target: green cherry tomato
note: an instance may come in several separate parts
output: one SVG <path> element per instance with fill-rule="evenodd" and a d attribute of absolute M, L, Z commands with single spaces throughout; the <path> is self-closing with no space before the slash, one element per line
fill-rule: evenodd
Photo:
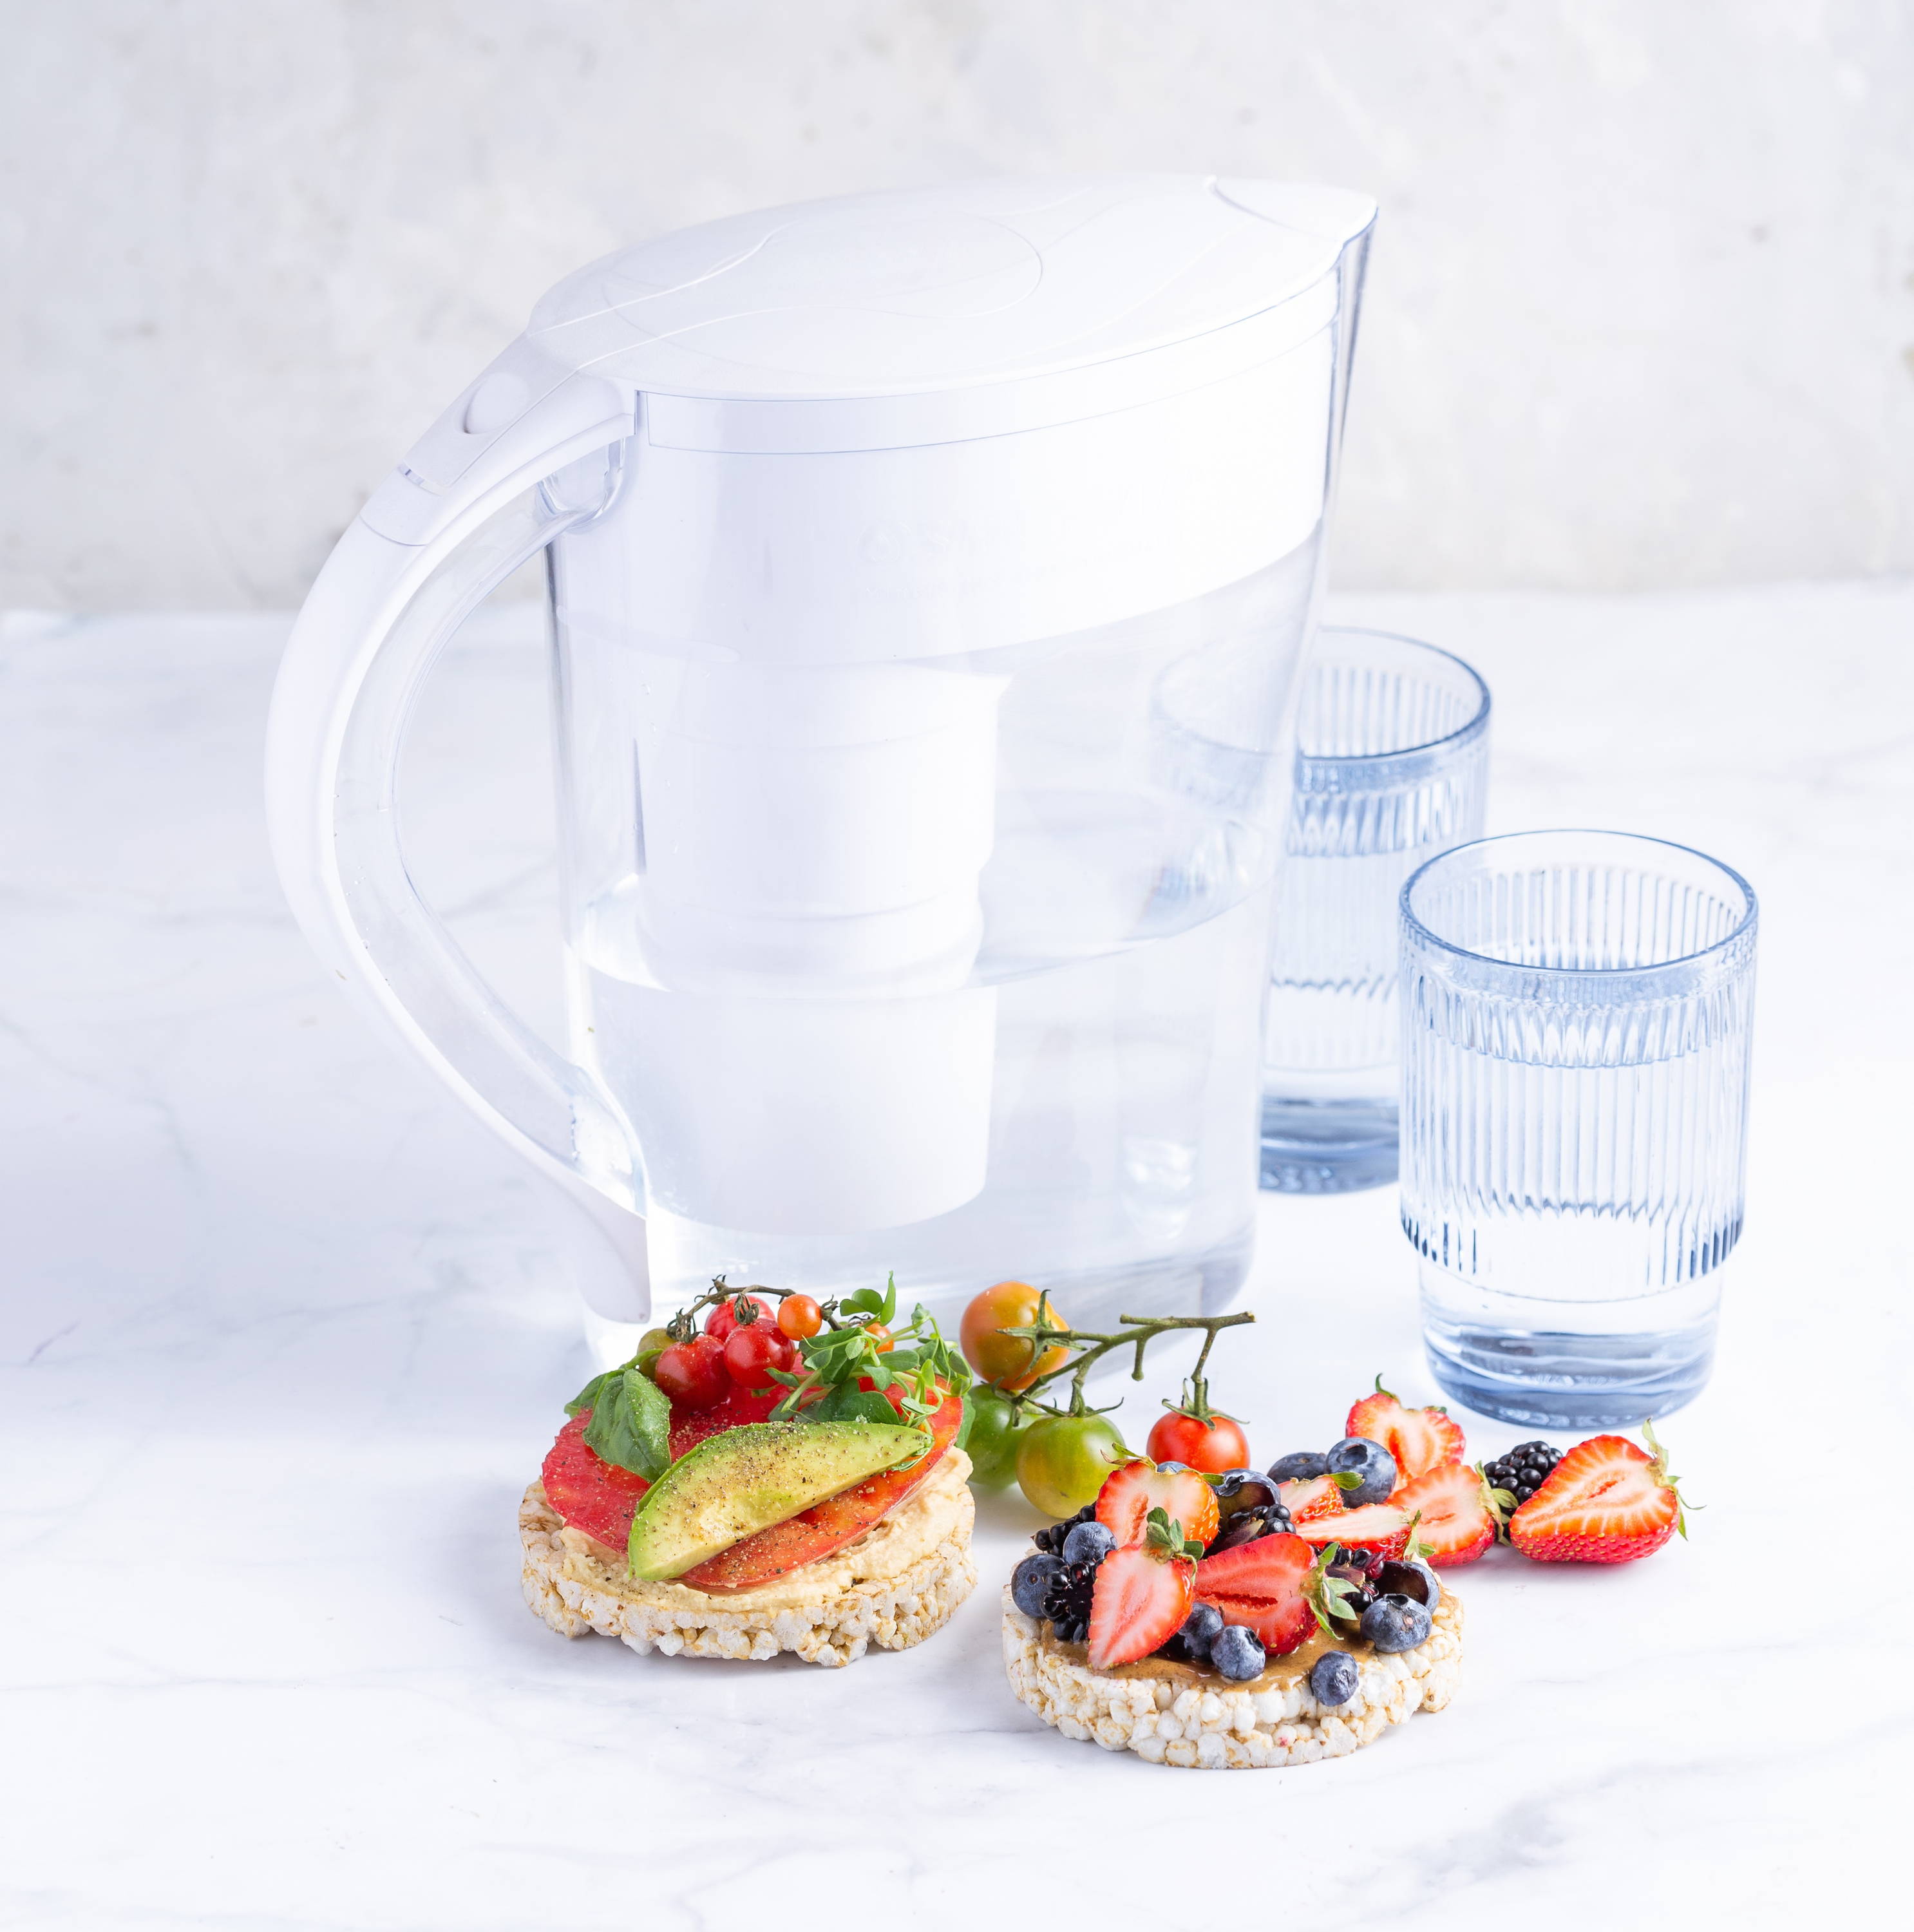
<path fill-rule="evenodd" d="M 647 1376 L 653 1376 L 657 1360 L 666 1348 L 672 1346 L 672 1338 L 664 1328 L 656 1328 L 645 1332 L 640 1338 L 634 1357 L 638 1367 Z"/>
<path fill-rule="evenodd" d="M 999 1394 L 986 1386 L 970 1390 L 970 1423 L 964 1446 L 974 1466 L 970 1480 L 976 1486 L 994 1490 L 1005 1487 L 1016 1475 L 1018 1448 L 1032 1424 L 1034 1412 L 1015 1410 Z"/>
<path fill-rule="evenodd" d="M 1065 1518 L 1094 1501 L 1111 1470 L 1131 1456 L 1116 1427 L 1104 1416 L 1088 1414 L 1042 1418 L 1020 1434 L 1016 1470 L 1020 1488 L 1034 1506 L 1054 1520 Z"/>

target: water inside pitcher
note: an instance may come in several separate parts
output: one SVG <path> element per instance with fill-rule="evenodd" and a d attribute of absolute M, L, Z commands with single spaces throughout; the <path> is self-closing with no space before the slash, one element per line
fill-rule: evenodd
<path fill-rule="evenodd" d="M 1285 741 L 1316 572 L 1315 537 L 1264 571 L 1172 610 L 1066 637 L 876 668 L 787 664 L 758 676 L 698 664 L 661 638 L 598 630 L 563 596 L 554 601 L 563 717 L 570 1042 L 640 1150 L 653 1284 L 665 1301 L 719 1274 L 820 1291 L 896 1274 L 903 1295 L 947 1306 L 1006 1275 L 1052 1286 L 1078 1319 L 1226 1300 L 1246 1268 L 1256 1189 L 1260 995 L 1288 787 Z"/>

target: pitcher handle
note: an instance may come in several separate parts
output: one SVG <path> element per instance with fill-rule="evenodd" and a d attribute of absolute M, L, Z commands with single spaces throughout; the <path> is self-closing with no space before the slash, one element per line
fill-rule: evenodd
<path fill-rule="evenodd" d="M 401 848 L 394 794 L 404 734 L 417 692 L 445 641 L 481 599 L 560 533 L 601 511 L 616 480 L 617 452 L 634 431 L 635 397 L 602 378 L 555 369 L 521 339 L 458 400 L 370 499 L 321 571 L 291 634 L 273 694 L 266 758 L 268 818 L 275 865 L 300 926 L 322 959 L 485 1124 L 567 1190 L 611 1252 L 599 1260 L 622 1272 L 629 1290 L 602 1314 L 641 1320 L 646 1300 L 642 1182 L 628 1133 L 584 1071 L 552 1051 L 501 1000 L 410 883 Z M 571 503 L 580 469 L 604 470 L 604 484 Z"/>

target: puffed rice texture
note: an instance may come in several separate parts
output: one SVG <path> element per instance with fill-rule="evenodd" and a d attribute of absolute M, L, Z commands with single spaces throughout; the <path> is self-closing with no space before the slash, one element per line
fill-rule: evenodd
<path fill-rule="evenodd" d="M 1198 1768 L 1279 1768 L 1350 1754 L 1419 1711 L 1439 1712 L 1450 1701 L 1460 1681 L 1464 1610 L 1458 1598 L 1445 1589 L 1427 1640 L 1411 1652 L 1362 1657 L 1358 1692 L 1341 1706 L 1323 1707 L 1310 1694 L 1306 1679 L 1258 1691 L 1106 1675 L 1071 1658 L 1047 1640 L 1040 1624 L 1017 1610 L 1007 1587 L 1004 1592 L 1003 1650 L 1011 1689 L 1023 1703 L 1067 1737 L 1135 1754 L 1150 1762 Z"/>

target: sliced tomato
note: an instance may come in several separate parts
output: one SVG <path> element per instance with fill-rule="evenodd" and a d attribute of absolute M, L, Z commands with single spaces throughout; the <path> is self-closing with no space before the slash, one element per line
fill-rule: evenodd
<path fill-rule="evenodd" d="M 723 1593 L 753 1588 L 828 1556 L 856 1540 L 922 1486 L 958 1432 L 963 1412 L 961 1398 L 947 1397 L 932 1419 L 933 1448 L 923 1459 L 907 1468 L 877 1474 L 790 1519 L 742 1540 L 675 1580 L 686 1586 L 707 1592 Z"/>
<path fill-rule="evenodd" d="M 650 1486 L 645 1478 L 604 1461 L 584 1442 L 584 1432 L 590 1416 L 588 1410 L 566 1421 L 544 1460 L 541 1478 L 548 1504 L 564 1522 L 616 1549 L 625 1550 L 637 1504 Z"/>
<path fill-rule="evenodd" d="M 548 1503 L 565 1523 L 621 1552 L 626 1548 L 636 1505 L 650 1486 L 645 1478 L 603 1460 L 582 1439 L 590 1414 L 588 1410 L 566 1421 L 546 1458 L 541 1477 Z M 674 1403 L 668 1440 L 671 1457 L 675 1461 L 706 1438 L 726 1430 L 766 1420 L 783 1391 L 778 1389 L 754 1392 L 739 1388 L 711 1408 L 694 1411 Z"/>
<path fill-rule="evenodd" d="M 700 1410 L 687 1409 L 674 1403 L 668 1442 L 670 1458 L 676 1462 L 706 1438 L 735 1427 L 765 1421 L 787 1391 L 775 1385 L 761 1390 L 748 1390 L 739 1385 L 712 1407 Z"/>

